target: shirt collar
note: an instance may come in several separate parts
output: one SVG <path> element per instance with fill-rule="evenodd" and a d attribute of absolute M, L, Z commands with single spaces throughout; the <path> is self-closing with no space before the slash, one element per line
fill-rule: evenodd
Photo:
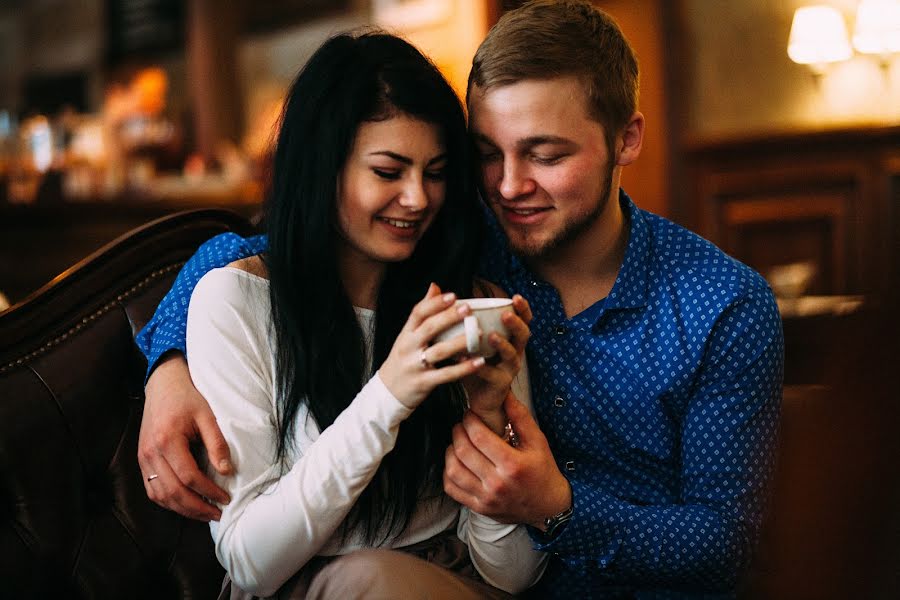
<path fill-rule="evenodd" d="M 635 205 L 624 191 L 620 189 L 619 201 L 628 224 L 629 234 L 625 256 L 613 287 L 605 304 L 605 309 L 637 308 L 646 306 L 648 295 L 648 284 L 650 264 L 650 231 L 644 213 Z"/>

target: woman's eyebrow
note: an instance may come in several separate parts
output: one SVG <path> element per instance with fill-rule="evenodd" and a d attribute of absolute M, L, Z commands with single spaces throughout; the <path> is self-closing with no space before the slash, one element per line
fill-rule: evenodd
<path fill-rule="evenodd" d="M 412 165 L 414 162 L 412 158 L 387 150 L 379 150 L 368 153 L 369 156 L 385 156 L 407 165 Z M 443 161 L 447 159 L 447 153 L 443 153 L 429 160 L 427 164 L 430 165 Z"/>
<path fill-rule="evenodd" d="M 428 161 L 427 165 L 431 166 L 437 163 L 443 162 L 447 160 L 447 153 L 443 153 Z"/>
<path fill-rule="evenodd" d="M 411 165 L 413 164 L 413 160 L 406 156 L 387 150 L 379 150 L 368 153 L 369 156 L 373 156 L 377 155 L 386 156 L 404 164 Z"/>

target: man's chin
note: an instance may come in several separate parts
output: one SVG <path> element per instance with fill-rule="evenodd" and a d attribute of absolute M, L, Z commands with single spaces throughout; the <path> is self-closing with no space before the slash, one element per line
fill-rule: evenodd
<path fill-rule="evenodd" d="M 546 255 L 549 249 L 550 243 L 544 240 L 540 240 L 517 238 L 509 237 L 509 243 L 510 247 L 513 252 L 520 257 L 527 260 L 539 259 Z"/>

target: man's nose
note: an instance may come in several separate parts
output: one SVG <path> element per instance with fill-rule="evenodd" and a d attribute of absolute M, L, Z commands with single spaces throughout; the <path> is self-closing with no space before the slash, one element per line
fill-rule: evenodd
<path fill-rule="evenodd" d="M 508 160 L 504 162 L 501 175 L 501 179 L 498 186 L 498 191 L 504 199 L 514 199 L 518 197 L 532 193 L 535 189 L 536 185 L 527 167 L 519 161 L 512 161 Z"/>

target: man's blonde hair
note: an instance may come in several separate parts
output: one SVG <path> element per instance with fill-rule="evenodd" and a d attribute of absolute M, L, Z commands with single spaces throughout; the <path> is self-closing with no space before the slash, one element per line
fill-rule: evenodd
<path fill-rule="evenodd" d="M 481 92 L 529 79 L 546 79 L 562 76 L 575 76 L 582 82 L 587 98 L 589 115 L 603 125 L 610 150 L 614 139 L 637 109 L 639 72 L 637 58 L 618 25 L 610 16 L 584 0 L 532 0 L 521 7 L 506 13 L 490 31 L 476 52 L 468 81 L 467 100 L 476 85 Z"/>

